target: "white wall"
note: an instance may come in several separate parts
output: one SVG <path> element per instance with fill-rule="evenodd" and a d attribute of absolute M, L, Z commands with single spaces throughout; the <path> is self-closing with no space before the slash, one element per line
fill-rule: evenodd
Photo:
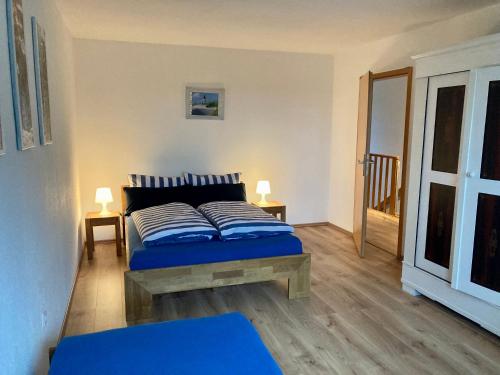
<path fill-rule="evenodd" d="M 361 45 L 335 53 L 334 59 L 332 125 L 330 179 L 331 183 L 329 207 L 329 221 L 343 228 L 351 231 L 353 223 L 353 200 L 358 90 L 358 81 L 360 76 L 370 70 L 377 72 L 408 66 L 412 64 L 411 55 L 442 47 L 484 35 L 500 32 L 500 4 L 442 22 L 364 45 Z"/>
<path fill-rule="evenodd" d="M 399 156 L 401 162 L 402 160 L 404 141 L 404 134 L 406 103 L 407 77 L 395 77 L 397 78 L 379 79 L 373 81 L 372 105 L 370 143 L 370 152 L 388 155 Z M 400 162 L 397 173 L 397 186 L 401 187 L 401 172 L 402 164 Z M 390 197 L 390 187 L 387 193 Z"/>
<path fill-rule="evenodd" d="M 375 80 L 373 86 L 371 128 L 370 145 L 370 152 L 391 155 L 402 157 L 404 138 L 404 131 L 407 77 L 398 77 L 395 78 Z"/>
<path fill-rule="evenodd" d="M 75 40 L 78 113 L 78 141 L 83 212 L 100 208 L 93 202 L 96 186 L 111 186 L 115 200 L 111 208 L 119 209 L 119 185 L 126 183 L 128 173 L 178 175 L 184 171 L 203 173 L 243 172 L 249 199 L 256 200 L 255 188 L 258 179 L 270 179 L 272 194 L 269 198 L 286 201 L 289 221 L 293 223 L 326 221 L 327 216 L 329 157 L 332 96 L 332 60 L 329 56 L 130 43 Z M 226 90 L 225 121 L 185 120 L 185 86 L 198 84 L 223 86 Z M 96 232 L 96 238 L 108 233 Z"/>
<path fill-rule="evenodd" d="M 54 144 L 21 152 L 16 150 L 16 146 L 8 55 L 5 0 L 0 2 L 0 104 L 6 155 L 0 156 L 0 286 L 0 374 L 21 374 L 46 373 L 48 365 L 48 348 L 56 343 L 69 298 L 71 286 L 77 268 L 79 241 L 79 198 L 74 143 L 74 83 L 72 53 L 72 41 L 53 2 L 49 0 L 23 0 L 26 45 L 31 93 L 32 119 L 36 120 L 30 17 L 35 14 L 46 31 L 53 140 Z M 47 325 L 42 327 L 42 314 L 47 311 Z M 38 130 L 35 137 L 38 144 Z"/>

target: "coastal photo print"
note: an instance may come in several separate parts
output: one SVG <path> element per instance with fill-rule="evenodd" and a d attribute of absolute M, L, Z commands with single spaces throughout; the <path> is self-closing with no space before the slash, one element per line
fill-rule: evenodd
<path fill-rule="evenodd" d="M 32 31 L 34 55 L 35 77 L 37 108 L 40 142 L 41 145 L 52 144 L 51 119 L 50 114 L 49 89 L 47 67 L 47 61 L 45 31 L 37 22 L 36 17 L 32 17 Z"/>
<path fill-rule="evenodd" d="M 224 120 L 224 101 L 225 89 L 207 89 L 203 88 L 187 87 L 186 90 L 186 119 L 201 119 Z"/>
<path fill-rule="evenodd" d="M 1 118 L 0 119 L 0 155 L 2 155 L 6 152 L 5 151 L 3 140 L 3 131 L 2 127 Z"/>
<path fill-rule="evenodd" d="M 25 150 L 35 146 L 35 138 L 31 115 L 30 97 L 26 56 L 26 48 L 24 35 L 24 24 L 23 17 L 22 0 L 7 0 L 7 15 L 8 37 L 13 100 L 14 108 L 14 115 L 16 127 L 17 143 L 19 150 Z"/>

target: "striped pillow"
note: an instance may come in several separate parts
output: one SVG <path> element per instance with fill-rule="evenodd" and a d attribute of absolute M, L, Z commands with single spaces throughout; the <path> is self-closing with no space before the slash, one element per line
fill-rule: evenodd
<path fill-rule="evenodd" d="M 171 203 L 152 207 L 136 211 L 131 214 L 133 221 L 136 226 L 145 247 L 150 247 L 170 243 L 205 241 L 210 240 L 219 233 L 202 214 L 189 205 L 184 203 Z"/>
<path fill-rule="evenodd" d="M 289 233 L 293 233 L 293 227 L 279 220 L 272 215 L 265 212 L 260 208 L 249 204 L 245 202 L 227 201 L 219 201 L 206 203 L 199 206 L 198 210 L 218 229 L 221 239 L 226 240 L 265 237 Z"/>
<path fill-rule="evenodd" d="M 128 174 L 129 185 L 132 187 L 156 187 L 160 188 L 167 187 L 172 187 L 181 186 L 185 185 L 185 181 L 184 177 L 171 177 L 153 176 L 134 174 Z"/>
<path fill-rule="evenodd" d="M 221 175 L 198 175 L 191 173 L 184 173 L 184 178 L 187 184 L 195 186 L 211 185 L 224 184 L 239 184 L 240 180 L 241 173 L 233 173 Z"/>

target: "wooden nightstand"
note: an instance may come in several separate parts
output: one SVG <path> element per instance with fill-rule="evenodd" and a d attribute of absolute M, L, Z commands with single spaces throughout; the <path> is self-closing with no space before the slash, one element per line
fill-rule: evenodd
<path fill-rule="evenodd" d="M 85 219 L 86 229 L 86 237 L 88 258 L 90 261 L 93 257 L 94 249 L 94 241 L 93 228 L 96 226 L 104 226 L 113 225 L 115 226 L 116 246 L 116 250 L 117 256 L 122 256 L 121 243 L 120 220 L 121 214 L 118 212 L 111 212 L 107 215 L 102 215 L 98 212 L 88 212 Z"/>
<path fill-rule="evenodd" d="M 263 204 L 259 202 L 252 202 L 252 205 L 259 207 L 264 210 L 264 211 L 273 215 L 278 218 L 278 213 L 279 215 L 279 219 L 284 222 L 286 222 L 286 205 L 278 201 L 268 201 L 264 204 Z"/>

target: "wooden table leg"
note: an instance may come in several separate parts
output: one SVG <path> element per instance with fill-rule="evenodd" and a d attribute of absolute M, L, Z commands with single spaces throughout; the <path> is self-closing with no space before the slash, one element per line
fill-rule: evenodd
<path fill-rule="evenodd" d="M 122 233 L 123 241 L 123 245 L 126 246 L 126 235 L 125 220 L 125 215 L 123 212 L 121 216 L 122 220 Z"/>
<path fill-rule="evenodd" d="M 122 254 L 121 237 L 121 233 L 120 222 L 119 218 L 118 218 L 115 223 L 115 227 L 116 245 L 116 250 L 117 256 L 121 256 Z"/>
<path fill-rule="evenodd" d="M 94 244 L 93 227 L 91 223 L 91 220 L 87 219 L 86 219 L 86 240 L 87 250 L 88 260 L 92 260 L 93 258 L 94 248 Z"/>
<path fill-rule="evenodd" d="M 286 207 L 283 207 L 281 212 L 280 217 L 281 221 L 286 222 Z"/>

